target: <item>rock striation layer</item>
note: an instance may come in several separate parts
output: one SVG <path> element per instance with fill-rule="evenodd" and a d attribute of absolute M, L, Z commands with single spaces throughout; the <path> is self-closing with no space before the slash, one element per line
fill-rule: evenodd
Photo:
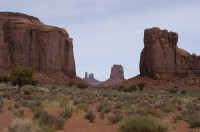
<path fill-rule="evenodd" d="M 72 38 L 69 38 L 69 36 L 65 29 L 60 28 L 46 25 L 41 22 L 37 18 L 23 14 L 6 12 L 1 12 L 0 15 L 0 69 L 4 70 L 8 70 L 13 67 L 18 65 L 27 66 L 31 67 L 37 72 L 49 73 L 62 72 L 69 77 L 76 77 L 75 63 L 74 59 L 73 50 Z"/>
<path fill-rule="evenodd" d="M 200 56 L 198 56 L 194 54 L 190 54 L 186 51 L 182 49 L 178 48 L 177 44 L 178 40 L 178 34 L 174 32 L 169 32 L 166 30 L 162 30 L 158 28 L 149 28 L 151 29 L 146 29 L 144 32 L 144 47 L 141 53 L 140 62 L 140 75 L 146 75 L 151 77 L 155 77 L 155 75 L 167 74 L 186 75 L 192 74 L 196 75 L 200 75 Z"/>

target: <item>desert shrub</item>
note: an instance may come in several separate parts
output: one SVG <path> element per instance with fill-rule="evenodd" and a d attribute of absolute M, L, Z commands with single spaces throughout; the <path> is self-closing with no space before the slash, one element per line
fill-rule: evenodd
<path fill-rule="evenodd" d="M 131 85 L 131 86 L 123 89 L 122 91 L 125 92 L 133 92 L 137 90 L 137 89 L 136 85 Z"/>
<path fill-rule="evenodd" d="M 48 112 L 40 109 L 39 109 L 35 111 L 34 114 L 34 118 L 38 120 L 37 121 L 40 123 L 38 124 L 51 126 L 54 124 L 54 118 L 55 120 L 54 116 L 48 114 Z"/>
<path fill-rule="evenodd" d="M 123 119 L 123 115 L 120 113 L 118 113 L 113 115 L 109 117 L 108 116 L 108 120 L 113 124 L 116 124 L 117 123 Z"/>
<path fill-rule="evenodd" d="M 13 120 L 9 127 L 4 131 L 7 132 L 42 132 L 41 127 L 40 129 L 39 125 L 32 123 L 34 122 L 30 119 L 23 120 L 21 119 L 17 119 Z"/>
<path fill-rule="evenodd" d="M 120 132 L 163 132 L 167 131 L 167 129 L 168 127 L 160 120 L 159 119 L 149 115 L 132 115 L 123 120 L 121 124 L 120 125 Z"/>
<path fill-rule="evenodd" d="M 101 111 L 99 117 L 103 120 L 104 120 L 105 114 L 105 113 Z"/>
<path fill-rule="evenodd" d="M 66 120 L 60 117 L 55 117 L 54 121 L 54 125 L 56 129 L 62 129 L 64 126 Z"/>
<path fill-rule="evenodd" d="M 118 102 L 113 106 L 117 109 L 121 109 L 123 107 L 124 103 L 122 102 Z"/>
<path fill-rule="evenodd" d="M 66 107 L 64 106 L 68 105 L 66 101 L 63 97 L 57 97 L 52 95 L 52 96 L 47 99 L 43 101 L 43 104 L 46 109 L 51 108 L 55 108 Z"/>
<path fill-rule="evenodd" d="M 197 111 L 200 110 L 200 107 L 197 103 L 193 102 L 191 103 L 187 103 L 186 106 L 186 110 L 185 111 L 189 114 L 193 114 Z"/>
<path fill-rule="evenodd" d="M 26 100 L 34 100 L 35 98 L 35 96 L 33 95 L 22 95 L 22 98 Z M 26 94 L 32 94 L 28 92 L 27 92 Z"/>
<path fill-rule="evenodd" d="M 182 89 L 181 94 L 186 94 L 187 93 L 184 89 L 183 91 Z"/>
<path fill-rule="evenodd" d="M 31 91 L 27 90 L 24 90 L 24 95 L 31 95 Z"/>
<path fill-rule="evenodd" d="M 83 89 L 87 88 L 89 86 L 86 84 L 80 83 L 76 85 L 78 88 Z"/>
<path fill-rule="evenodd" d="M 33 111 L 37 110 L 38 108 L 42 108 L 43 107 L 41 101 L 42 100 L 37 99 L 36 100 L 29 102 L 26 100 L 20 100 L 21 105 L 26 106 L 24 107 L 28 107 Z"/>
<path fill-rule="evenodd" d="M 161 102 L 160 106 L 161 104 L 161 108 L 160 108 L 163 112 L 168 113 L 173 112 L 177 107 L 175 103 L 177 103 L 170 100 L 166 100 L 162 102 Z"/>
<path fill-rule="evenodd" d="M 77 99 L 74 99 L 73 104 L 73 105 L 77 105 L 81 103 L 81 101 Z"/>
<path fill-rule="evenodd" d="M 190 127 L 193 128 L 200 127 L 200 118 L 198 114 L 198 117 L 193 119 L 193 120 L 188 123 L 190 123 Z"/>
<path fill-rule="evenodd" d="M 137 89 L 136 85 L 132 85 L 128 88 L 132 91 L 136 91 Z"/>
<path fill-rule="evenodd" d="M 24 115 L 24 109 L 19 109 L 15 111 L 14 114 L 15 116 L 19 117 L 23 117 Z"/>
<path fill-rule="evenodd" d="M 143 91 L 144 87 L 145 89 L 146 84 L 144 83 L 140 83 L 136 85 L 138 86 L 140 91 Z"/>
<path fill-rule="evenodd" d="M 112 110 L 110 106 L 108 106 L 104 108 L 103 111 L 105 114 L 110 113 Z"/>
<path fill-rule="evenodd" d="M 90 121 L 90 122 L 94 122 L 95 118 L 96 118 L 93 111 L 92 110 L 88 110 L 86 113 L 85 118 L 86 119 Z"/>
<path fill-rule="evenodd" d="M 55 129 L 51 126 L 43 125 L 39 126 L 41 127 L 41 131 L 38 132 L 55 132 Z"/>
<path fill-rule="evenodd" d="M 0 97 L 0 111 L 1 111 L 4 105 L 4 102 L 1 96 Z"/>
<path fill-rule="evenodd" d="M 200 108 L 198 104 L 193 101 L 194 102 L 187 103 L 185 109 L 182 113 L 182 116 L 183 120 L 184 120 L 189 123 L 191 128 L 200 127 L 200 117 L 199 112 Z"/>
<path fill-rule="evenodd" d="M 119 91 L 123 91 L 125 88 L 126 90 L 125 85 L 122 84 L 122 85 L 117 86 L 117 90 Z"/>
<path fill-rule="evenodd" d="M 110 105 L 106 102 L 100 102 L 98 106 L 97 107 L 97 112 L 99 112 L 103 111 L 104 113 L 108 113 L 112 110 L 111 109 Z"/>
<path fill-rule="evenodd" d="M 14 104 L 9 106 L 8 109 L 9 110 L 15 110 L 21 107 L 22 106 L 18 103 L 16 103 Z"/>
<path fill-rule="evenodd" d="M 177 93 L 177 90 L 173 88 L 169 89 L 166 90 L 170 93 Z"/>
<path fill-rule="evenodd" d="M 52 127 L 58 129 L 62 129 L 65 123 L 66 119 L 64 119 L 70 117 L 71 115 L 65 111 L 63 111 L 67 113 L 62 113 L 63 115 L 57 117 L 52 115 L 49 115 L 48 112 L 43 110 L 44 109 L 39 108 L 35 110 L 34 113 L 34 119 L 36 119 L 40 125 L 41 126 L 47 126 Z M 63 118 L 64 116 L 65 118 Z"/>
<path fill-rule="evenodd" d="M 0 83 L 4 82 L 5 83 L 7 84 L 10 80 L 11 79 L 7 76 L 0 75 Z"/>
<path fill-rule="evenodd" d="M 3 98 L 7 98 L 9 101 L 11 98 L 11 94 L 10 93 L 6 93 L 2 95 Z"/>
<path fill-rule="evenodd" d="M 32 108 L 30 107 L 29 107 L 31 103 L 29 104 L 30 103 L 26 100 L 19 100 L 19 102 L 23 107 L 27 107 Z"/>
<path fill-rule="evenodd" d="M 182 111 L 183 110 L 182 106 L 177 106 L 177 110 L 180 111 Z"/>
<path fill-rule="evenodd" d="M 132 107 L 132 108 L 128 113 L 128 115 L 136 114 L 145 115 L 150 115 L 156 117 L 160 117 L 161 115 L 154 107 L 144 106 L 143 107 L 141 106 L 137 107 Z"/>
<path fill-rule="evenodd" d="M 77 109 L 87 111 L 89 107 L 90 106 L 86 103 L 80 103 L 78 104 L 77 105 Z"/>
<path fill-rule="evenodd" d="M 34 86 L 38 85 L 39 83 L 39 81 L 37 80 L 31 80 L 31 83 L 30 84 Z"/>
<path fill-rule="evenodd" d="M 69 81 L 69 85 L 68 83 L 69 87 L 70 87 L 74 85 L 74 82 L 73 81 Z"/>
<path fill-rule="evenodd" d="M 17 109 L 21 107 L 19 103 L 16 103 L 12 106 Z"/>
<path fill-rule="evenodd" d="M 198 114 L 186 114 L 185 116 L 184 114 L 183 120 L 184 120 L 189 123 L 191 128 L 200 127 L 200 115 Z"/>
<path fill-rule="evenodd" d="M 72 107 L 68 106 L 69 107 L 65 107 L 63 111 L 59 112 L 59 116 L 63 118 L 63 119 L 67 119 L 71 117 L 74 111 Z"/>

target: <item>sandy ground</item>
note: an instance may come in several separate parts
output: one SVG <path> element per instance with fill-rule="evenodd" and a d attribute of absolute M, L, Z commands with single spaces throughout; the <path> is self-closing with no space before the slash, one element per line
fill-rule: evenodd
<path fill-rule="evenodd" d="M 85 119 L 84 120 L 85 112 L 83 111 L 79 111 L 74 113 L 73 113 L 72 117 L 67 121 L 66 122 L 64 127 L 63 130 L 58 130 L 58 132 L 104 132 L 117 132 L 119 128 L 119 125 L 117 124 L 110 124 L 106 116 L 103 121 L 99 116 L 99 113 L 95 112 L 96 118 L 95 117 L 95 122 L 92 123 Z M 200 128 L 191 129 L 189 126 L 189 124 L 181 120 L 181 121 L 174 122 L 174 117 L 179 114 L 178 110 L 177 112 L 167 114 L 163 119 L 168 122 L 171 126 L 170 132 L 200 132 Z M 0 113 L 0 132 L 3 132 L 5 128 L 9 126 L 13 119 L 18 118 L 14 116 L 11 111 L 7 110 L 10 105 L 17 103 L 12 99 L 8 100 L 9 99 L 4 99 L 4 104 L 3 113 Z M 20 107 L 24 109 L 24 116 L 22 117 L 23 119 L 28 118 L 32 118 L 33 120 L 33 115 L 32 111 L 28 108 L 24 107 Z M 49 109 L 48 112 L 53 115 L 58 115 L 60 109 Z M 91 106 L 92 111 L 96 111 L 96 104 L 95 104 Z"/>
<path fill-rule="evenodd" d="M 9 99 L 4 99 L 4 106 L 3 111 L 5 112 L 1 113 L 0 114 L 0 132 L 3 132 L 4 131 L 6 127 L 8 127 L 15 118 L 18 118 L 14 116 L 11 111 L 8 110 L 8 107 L 11 105 L 16 103 L 13 99 L 7 100 Z M 24 108 L 24 116 L 21 118 L 25 119 L 29 118 L 33 118 L 33 114 L 31 110 L 30 109 L 25 107 L 21 107 L 23 110 Z"/>
<path fill-rule="evenodd" d="M 94 123 L 90 123 L 89 121 L 84 119 L 84 114 L 85 116 L 84 112 L 81 112 L 77 113 L 70 118 L 66 123 L 64 127 L 64 130 L 59 130 L 59 132 L 66 132 L 67 129 L 67 132 L 117 132 L 118 130 L 118 125 L 116 125 L 110 124 L 108 120 L 106 119 L 103 120 L 98 117 L 98 115 L 96 115 L 96 118 Z"/>
<path fill-rule="evenodd" d="M 165 120 L 170 123 L 171 123 L 172 126 L 170 127 L 172 127 L 169 132 L 200 132 L 200 128 L 195 128 L 191 129 L 189 126 L 189 124 L 181 120 L 179 120 L 176 122 L 174 122 L 174 117 L 176 117 L 176 115 L 180 113 L 177 112 L 175 113 L 170 113 L 165 116 L 167 117 L 164 117 L 164 121 Z"/>

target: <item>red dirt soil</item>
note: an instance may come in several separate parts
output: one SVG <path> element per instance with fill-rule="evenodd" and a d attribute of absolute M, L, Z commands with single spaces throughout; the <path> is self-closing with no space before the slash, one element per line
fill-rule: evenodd
<path fill-rule="evenodd" d="M 166 115 L 168 116 L 164 117 L 164 120 L 168 121 L 166 122 L 172 123 L 172 127 L 174 128 L 170 128 L 172 129 L 168 132 L 191 132 L 189 131 L 194 132 L 200 132 L 200 128 L 194 128 L 192 129 L 188 126 L 190 125 L 182 120 L 178 120 L 175 124 L 174 119 L 174 117 L 180 113 L 176 112 L 174 113 L 170 113 Z"/>
<path fill-rule="evenodd" d="M 8 110 L 8 108 L 9 106 L 14 104 L 16 103 L 14 99 L 9 99 L 11 100 L 5 99 L 4 98 L 4 102 L 3 113 L 0 113 L 0 132 L 3 132 L 4 131 L 6 127 L 8 127 L 15 118 L 18 118 L 14 116 L 11 111 Z M 24 119 L 29 118 L 33 118 L 33 114 L 31 110 L 29 108 L 25 107 L 20 107 L 24 109 L 24 116 L 22 118 Z"/>
<path fill-rule="evenodd" d="M 81 112 L 74 114 L 66 123 L 64 127 L 64 130 L 60 130 L 57 132 L 66 132 L 67 129 L 67 132 L 117 132 L 118 130 L 118 125 L 114 125 L 110 124 L 108 120 L 106 119 L 103 120 L 98 117 L 98 114 L 96 114 L 96 117 L 94 123 L 90 123 L 88 120 L 84 119 L 85 114 L 84 112 Z"/>

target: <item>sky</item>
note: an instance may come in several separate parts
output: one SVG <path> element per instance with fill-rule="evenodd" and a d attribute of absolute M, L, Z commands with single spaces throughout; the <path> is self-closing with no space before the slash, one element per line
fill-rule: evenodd
<path fill-rule="evenodd" d="M 76 71 L 78 76 L 83 78 L 85 72 L 93 73 L 96 79 L 103 81 L 109 78 L 111 69 L 114 64 L 121 64 L 124 68 L 125 79 L 130 78 L 139 74 L 139 66 L 140 54 L 144 46 L 143 41 L 144 33 L 144 29 L 153 27 L 157 27 L 171 31 L 177 32 L 179 35 L 178 47 L 186 50 L 191 53 L 195 53 L 199 56 L 200 46 L 200 0 L 0 0 L 0 11 L 18 12 L 23 13 L 37 17 L 45 24 L 65 28 L 73 40 L 75 61 L 76 65 Z"/>

